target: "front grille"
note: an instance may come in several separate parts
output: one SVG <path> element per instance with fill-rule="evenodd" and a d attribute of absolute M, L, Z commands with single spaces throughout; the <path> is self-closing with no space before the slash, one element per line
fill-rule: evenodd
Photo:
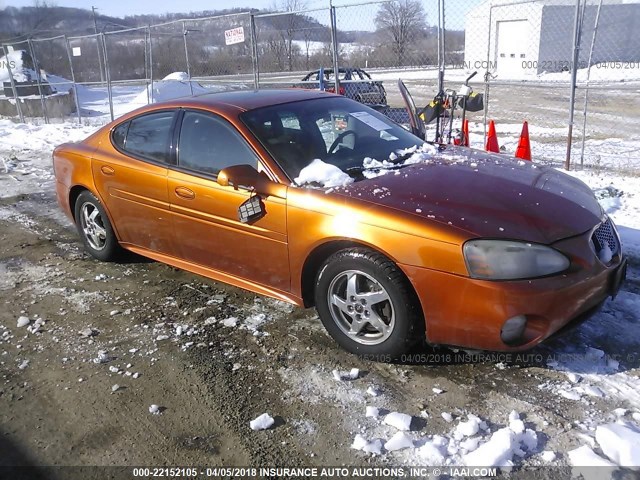
<path fill-rule="evenodd" d="M 620 253 L 620 243 L 611 219 L 607 218 L 607 220 L 600 225 L 594 232 L 592 236 L 592 240 L 595 250 L 598 255 L 607 245 L 610 250 L 613 257 L 614 257 Z"/>

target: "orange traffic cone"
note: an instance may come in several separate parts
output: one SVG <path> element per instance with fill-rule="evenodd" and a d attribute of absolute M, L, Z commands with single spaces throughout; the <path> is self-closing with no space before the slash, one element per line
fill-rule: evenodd
<path fill-rule="evenodd" d="M 529 137 L 528 126 L 528 122 L 524 121 L 517 149 L 514 157 L 526 160 L 531 161 L 531 151 Z"/>
<path fill-rule="evenodd" d="M 485 146 L 485 150 L 489 152 L 500 153 L 500 150 L 496 133 L 494 121 L 491 119 L 489 126 L 489 132 L 487 137 L 487 141 Z"/>
<path fill-rule="evenodd" d="M 463 136 L 463 145 L 467 147 L 469 147 L 469 123 L 468 119 L 465 119 L 462 130 Z"/>

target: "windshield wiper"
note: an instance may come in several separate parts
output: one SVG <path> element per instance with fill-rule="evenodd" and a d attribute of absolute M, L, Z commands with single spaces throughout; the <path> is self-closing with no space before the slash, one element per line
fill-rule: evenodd
<path fill-rule="evenodd" d="M 406 166 L 403 162 L 412 156 L 416 152 L 412 151 L 398 156 L 392 160 L 385 160 L 386 164 L 384 165 L 366 167 L 363 165 L 354 166 L 344 169 L 345 173 L 346 172 L 360 173 L 365 171 L 386 170 L 393 170 L 402 168 Z"/>

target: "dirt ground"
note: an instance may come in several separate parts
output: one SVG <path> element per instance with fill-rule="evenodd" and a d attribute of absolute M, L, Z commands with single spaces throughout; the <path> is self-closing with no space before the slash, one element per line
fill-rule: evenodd
<path fill-rule="evenodd" d="M 591 416 L 604 418 L 623 401 L 591 397 L 587 403 L 563 399 L 544 386 L 564 381 L 566 376 L 537 360 L 561 352 L 570 342 L 585 341 L 583 332 L 548 343 L 520 361 L 497 356 L 470 359 L 450 350 L 422 349 L 413 364 L 377 364 L 343 352 L 325 333 L 313 310 L 303 310 L 132 255 L 122 263 L 101 263 L 84 254 L 73 226 L 61 215 L 51 192 L 0 199 L 0 465 L 300 466 L 412 464 L 415 459 L 397 454 L 373 457 L 349 448 L 356 433 L 388 435 L 390 428 L 364 416 L 365 404 L 412 414 L 412 431 L 419 436 L 448 433 L 452 427 L 440 414 L 449 411 L 455 420 L 471 412 L 499 428 L 513 409 L 522 413 L 526 425 L 538 433 L 538 449 L 562 452 L 580 445 L 579 425 Z M 266 411 L 277 420 L 270 430 L 254 432 L 248 422 Z M 335 381 L 331 370 L 347 371 L 361 369 L 357 380 Z M 638 375 L 637 357 L 623 365 L 628 374 Z M 536 456 L 523 459 L 522 465 L 540 465 Z M 16 327 L 20 316 L 30 318 L 29 327 Z M 151 404 L 159 405 L 162 414 L 150 414 Z M 379 392 L 376 398 L 365 393 L 370 386 Z M 38 330 L 34 328 L 37 319 L 45 320 Z M 617 344 L 612 349 L 634 349 Z M 559 465 L 567 464 L 560 452 Z"/>

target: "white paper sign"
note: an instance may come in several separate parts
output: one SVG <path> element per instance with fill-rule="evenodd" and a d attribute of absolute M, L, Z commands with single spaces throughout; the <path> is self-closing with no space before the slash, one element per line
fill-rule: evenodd
<path fill-rule="evenodd" d="M 75 57 L 81 56 L 81 47 L 73 47 L 72 50 L 72 55 Z"/>
<path fill-rule="evenodd" d="M 363 112 L 351 112 L 350 115 L 355 118 L 361 121 L 377 131 L 381 131 L 386 130 L 391 128 L 391 127 L 367 112 L 361 111 Z"/>
<path fill-rule="evenodd" d="M 225 31 L 225 45 L 231 45 L 245 42 L 244 30 L 243 27 L 238 27 Z"/>

